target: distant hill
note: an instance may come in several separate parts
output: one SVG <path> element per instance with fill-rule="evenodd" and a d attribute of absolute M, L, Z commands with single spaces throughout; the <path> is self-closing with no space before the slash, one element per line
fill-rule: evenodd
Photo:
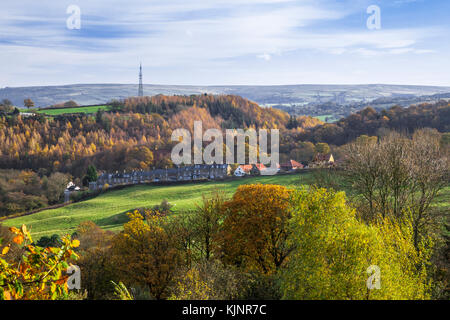
<path fill-rule="evenodd" d="M 297 85 L 275 86 L 180 86 L 158 85 L 144 85 L 144 94 L 150 96 L 159 94 L 172 95 L 185 95 L 206 93 L 211 94 L 225 94 L 238 95 L 256 102 L 261 105 L 296 105 L 334 103 L 341 105 L 361 104 L 370 102 L 377 99 L 415 98 L 415 97 L 445 94 L 450 92 L 450 87 L 422 86 L 405 86 L 377 84 L 373 85 Z M 75 84 L 77 85 L 21 87 L 8 87 L 0 89 L 0 99 L 9 99 L 17 106 L 22 107 L 24 98 L 31 98 L 37 106 L 44 107 L 69 100 L 73 100 L 82 105 L 102 104 L 113 99 L 123 99 L 129 97 L 136 96 L 138 89 L 138 85 L 126 84 Z"/>

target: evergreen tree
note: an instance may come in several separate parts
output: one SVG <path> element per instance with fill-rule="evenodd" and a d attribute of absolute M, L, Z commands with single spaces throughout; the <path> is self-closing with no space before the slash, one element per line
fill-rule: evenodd
<path fill-rule="evenodd" d="M 87 182 L 93 182 L 97 181 L 98 177 L 97 171 L 95 166 L 91 165 L 90 165 L 87 170 L 86 178 Z"/>

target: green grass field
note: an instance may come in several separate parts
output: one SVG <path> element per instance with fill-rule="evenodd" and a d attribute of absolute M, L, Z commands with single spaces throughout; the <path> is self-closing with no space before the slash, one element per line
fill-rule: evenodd
<path fill-rule="evenodd" d="M 105 110 L 105 111 L 109 109 L 109 106 L 105 105 L 98 105 L 100 106 L 79 107 L 72 108 L 52 109 L 44 109 L 36 111 L 36 113 L 43 114 L 51 116 L 55 116 L 64 114 L 77 113 L 82 113 L 91 114 L 95 113 L 99 110 Z"/>
<path fill-rule="evenodd" d="M 32 228 L 32 234 L 36 240 L 43 236 L 49 236 L 55 234 L 61 235 L 73 232 L 80 223 L 86 221 L 92 221 L 104 229 L 115 231 L 119 231 L 127 220 L 126 212 L 140 207 L 151 207 L 160 203 L 163 199 L 167 199 L 173 206 L 175 214 L 182 213 L 195 208 L 201 201 L 203 195 L 208 195 L 214 190 L 218 190 L 228 196 L 232 195 L 239 185 L 256 183 L 273 184 L 288 186 L 297 186 L 310 184 L 312 180 L 312 174 L 295 174 L 293 175 L 266 176 L 247 178 L 223 182 L 215 182 L 197 183 L 169 186 L 156 186 L 140 185 L 107 192 L 95 198 L 81 202 L 75 203 L 62 208 L 47 210 L 30 215 L 6 220 L 2 223 L 6 226 L 20 226 L 24 224 Z M 436 200 L 434 205 L 445 212 L 450 211 L 450 187 L 446 187 Z"/>
<path fill-rule="evenodd" d="M 201 202 L 202 195 L 206 195 L 216 189 L 227 195 L 232 195 L 239 185 L 256 183 L 271 184 L 277 184 L 287 186 L 298 186 L 309 182 L 309 174 L 296 174 L 294 175 L 273 176 L 246 178 L 223 182 L 216 182 L 196 183 L 173 186 L 150 186 L 142 185 L 130 187 L 120 190 L 107 192 L 95 198 L 85 201 L 72 204 L 62 208 L 44 211 L 30 215 L 7 220 L 2 223 L 6 226 L 20 226 L 24 224 L 31 228 L 33 236 L 37 239 L 43 236 L 49 236 L 53 234 L 61 235 L 73 232 L 80 223 L 91 220 L 104 229 L 116 231 L 122 228 L 123 223 L 127 221 L 126 212 L 133 209 L 143 207 L 151 207 L 166 199 L 174 205 L 173 209 L 177 214 L 192 209 Z"/>
<path fill-rule="evenodd" d="M 318 116 L 314 117 L 318 119 L 321 121 L 326 122 L 327 118 L 328 118 L 328 121 L 327 122 L 334 122 L 339 120 L 339 119 L 335 117 L 335 116 L 331 114 L 332 115 L 326 115 Z"/>

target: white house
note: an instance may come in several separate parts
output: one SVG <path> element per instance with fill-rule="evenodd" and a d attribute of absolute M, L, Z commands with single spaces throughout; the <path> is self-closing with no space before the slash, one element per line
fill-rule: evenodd
<path fill-rule="evenodd" d="M 71 191 L 79 191 L 80 189 L 80 187 L 77 187 L 73 182 L 69 182 L 66 188 L 66 190 Z"/>
<path fill-rule="evenodd" d="M 235 170 L 234 175 L 234 176 L 241 177 L 245 176 L 247 174 L 243 167 L 244 166 L 240 166 Z"/>
<path fill-rule="evenodd" d="M 235 170 L 234 175 L 238 177 L 241 177 L 246 175 L 259 174 L 263 171 L 267 169 L 263 164 L 248 164 L 246 165 L 241 165 Z"/>

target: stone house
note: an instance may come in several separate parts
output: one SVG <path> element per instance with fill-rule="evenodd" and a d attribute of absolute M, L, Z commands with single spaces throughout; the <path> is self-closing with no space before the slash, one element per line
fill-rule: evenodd
<path fill-rule="evenodd" d="M 138 170 L 127 173 L 127 172 L 120 173 L 116 171 L 116 173 L 104 173 L 99 176 L 97 181 L 89 183 L 90 190 L 95 190 L 102 189 L 106 184 L 110 186 L 128 184 L 135 184 L 151 182 L 166 182 L 187 181 L 210 180 L 223 179 L 231 174 L 231 167 L 226 164 L 219 164 L 205 165 L 198 165 L 165 169 L 157 169 L 149 171 Z"/>

